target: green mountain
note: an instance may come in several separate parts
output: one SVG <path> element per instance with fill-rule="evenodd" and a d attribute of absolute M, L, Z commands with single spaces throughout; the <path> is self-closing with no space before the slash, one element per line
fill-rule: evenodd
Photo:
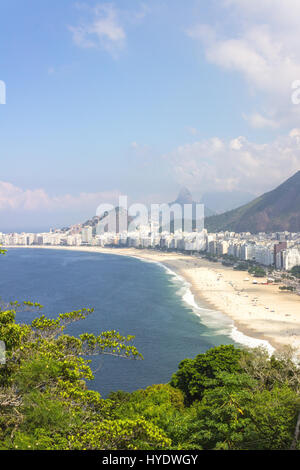
<path fill-rule="evenodd" d="M 262 232 L 287 231 L 294 232 L 300 232 L 300 170 L 297 173 L 275 189 L 257 198 L 251 202 L 238 208 L 217 216 L 207 217 L 205 220 L 205 228 L 210 232 L 224 231 L 247 232 L 255 233 Z"/>

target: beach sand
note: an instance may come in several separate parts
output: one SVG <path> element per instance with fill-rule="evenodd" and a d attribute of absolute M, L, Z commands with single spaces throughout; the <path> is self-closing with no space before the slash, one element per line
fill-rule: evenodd
<path fill-rule="evenodd" d="M 252 284 L 253 278 L 246 272 L 235 271 L 231 268 L 226 267 L 219 263 L 214 263 L 202 258 L 195 257 L 174 253 L 167 253 L 151 250 L 139 250 L 132 248 L 71 247 L 50 247 L 36 246 L 31 248 L 79 251 L 102 253 L 128 256 L 160 263 L 184 278 L 190 285 L 196 302 L 203 306 L 203 300 L 207 307 L 221 312 L 232 319 L 236 328 L 245 335 L 269 342 L 277 350 L 290 346 L 296 350 L 296 354 L 300 356 L 300 297 L 296 294 L 279 291 L 278 285 L 272 285 Z M 264 278 L 257 281 L 263 282 Z M 244 280 L 249 277 L 249 281 Z"/>

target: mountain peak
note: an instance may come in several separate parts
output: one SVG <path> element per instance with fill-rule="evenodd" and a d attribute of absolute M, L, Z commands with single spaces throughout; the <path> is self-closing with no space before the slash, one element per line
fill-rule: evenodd
<path fill-rule="evenodd" d="M 191 193 L 186 187 L 182 187 L 179 193 L 175 202 L 175 203 L 182 204 L 192 204 L 193 202 L 192 194 Z"/>

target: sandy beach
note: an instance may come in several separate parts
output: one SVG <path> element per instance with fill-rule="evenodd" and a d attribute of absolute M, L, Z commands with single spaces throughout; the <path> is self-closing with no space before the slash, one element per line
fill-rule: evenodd
<path fill-rule="evenodd" d="M 203 301 L 207 307 L 221 312 L 232 319 L 236 328 L 245 335 L 269 342 L 276 349 L 281 349 L 287 346 L 292 346 L 300 357 L 300 297 L 296 294 L 279 291 L 278 285 L 272 285 L 252 284 L 253 278 L 246 272 L 235 271 L 231 268 L 225 267 L 220 263 L 213 263 L 201 258 L 187 256 L 175 253 L 166 253 L 150 250 L 139 250 L 132 248 L 70 247 L 45 247 L 40 246 L 31 248 L 79 251 L 103 253 L 134 257 L 154 262 L 158 262 L 180 275 L 189 283 L 196 302 L 203 305 Z M 258 281 L 263 282 L 264 278 Z M 249 281 L 244 280 L 249 277 Z"/>

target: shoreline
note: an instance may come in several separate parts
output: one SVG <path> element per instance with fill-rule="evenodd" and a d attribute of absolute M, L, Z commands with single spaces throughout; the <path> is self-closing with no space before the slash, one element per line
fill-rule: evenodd
<path fill-rule="evenodd" d="M 283 349 L 289 346 L 293 347 L 297 355 L 300 355 L 300 297 L 295 294 L 279 292 L 277 285 L 264 285 L 258 284 L 254 285 L 249 281 L 245 281 L 246 273 L 234 270 L 224 266 L 220 263 L 213 263 L 201 258 L 193 257 L 178 253 L 166 253 L 153 250 L 138 250 L 134 248 L 113 248 L 66 246 L 7 246 L 6 248 L 23 248 L 74 251 L 116 255 L 135 258 L 144 261 L 157 263 L 181 277 L 189 286 L 197 308 L 219 313 L 232 321 L 232 333 L 231 338 L 238 344 L 238 338 L 244 340 L 243 344 L 250 346 L 255 343 L 264 345 L 270 352 Z M 202 317 L 199 312 L 198 316 Z"/>

